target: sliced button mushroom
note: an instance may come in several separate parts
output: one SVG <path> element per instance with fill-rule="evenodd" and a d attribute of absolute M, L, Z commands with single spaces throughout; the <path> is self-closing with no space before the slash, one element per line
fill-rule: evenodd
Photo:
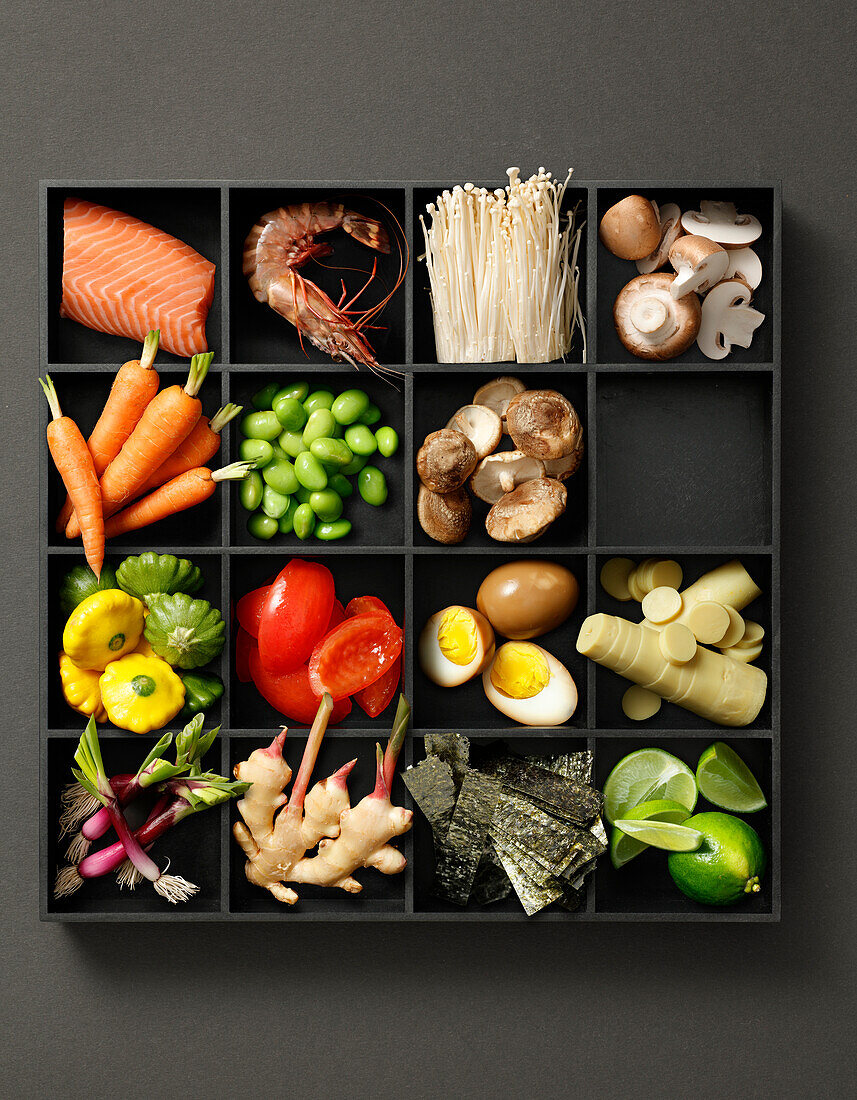
<path fill-rule="evenodd" d="M 478 464 L 475 447 L 469 438 L 461 432 L 453 429 L 442 429 L 427 436 L 418 452 L 416 460 L 417 472 L 422 483 L 433 492 L 442 494 L 452 492 L 462 486 Z"/>
<path fill-rule="evenodd" d="M 503 495 L 491 508 L 486 518 L 486 529 L 490 537 L 500 542 L 529 543 L 541 536 L 555 520 L 565 511 L 567 499 L 566 487 L 552 478 L 538 478 L 524 483 L 511 492 Z"/>
<path fill-rule="evenodd" d="M 685 235 L 675 242 L 669 252 L 669 261 L 677 274 L 670 287 L 671 296 L 677 300 L 691 292 L 704 293 L 723 278 L 729 263 L 729 253 L 718 244 L 705 237 L 697 235 Z"/>
<path fill-rule="evenodd" d="M 756 289 L 762 281 L 763 271 L 761 262 L 758 256 L 750 247 L 738 249 L 728 251 L 729 263 L 722 281 L 737 279 L 744 283 L 751 291 Z"/>
<path fill-rule="evenodd" d="M 735 204 L 729 202 L 713 201 L 701 201 L 699 211 L 687 211 L 682 216 L 682 225 L 686 233 L 704 236 L 728 249 L 744 248 L 758 239 L 762 231 L 761 223 L 752 215 L 738 214 Z"/>
<path fill-rule="evenodd" d="M 436 494 L 422 485 L 419 490 L 417 504 L 417 513 L 420 526 L 427 536 L 437 542 L 450 545 L 463 542 L 469 530 L 472 513 L 472 505 L 466 490 L 462 488 L 447 494 Z"/>
<path fill-rule="evenodd" d="M 500 376 L 480 387 L 476 392 L 473 399 L 473 404 L 485 406 L 498 414 L 501 418 L 503 432 L 506 433 L 505 415 L 507 407 L 512 398 L 526 389 L 525 384 L 519 379 L 513 376 Z"/>
<path fill-rule="evenodd" d="M 582 450 L 582 427 L 578 416 L 573 406 L 566 397 L 554 390 L 527 390 L 514 398 L 507 407 L 506 414 L 508 431 L 517 449 L 526 455 L 546 461 L 561 458 Z"/>
<path fill-rule="evenodd" d="M 658 209 L 661 236 L 657 248 L 648 256 L 636 263 L 637 269 L 640 274 L 650 274 L 661 269 L 667 264 L 670 249 L 675 242 L 684 232 L 681 223 L 681 212 L 678 204 L 670 203 Z"/>
<path fill-rule="evenodd" d="M 702 307 L 702 318 L 697 342 L 700 349 L 709 359 L 718 360 L 725 358 L 735 345 L 746 348 L 750 347 L 754 332 L 764 321 L 765 315 L 750 307 L 751 292 L 742 281 L 733 280 L 719 283 L 707 295 Z"/>
<path fill-rule="evenodd" d="M 500 415 L 485 405 L 473 404 L 460 408 L 449 421 L 446 427 L 460 432 L 468 437 L 474 446 L 478 459 L 483 459 L 494 452 L 500 443 L 502 435 L 502 423 Z"/>
<path fill-rule="evenodd" d="M 655 273 L 636 277 L 627 284 L 616 298 L 613 313 L 617 334 L 625 348 L 639 358 L 662 361 L 674 358 L 688 349 L 699 333 L 701 314 L 699 298 L 692 292 L 677 300 L 672 297 L 671 288 L 673 277 L 667 273 Z"/>
<path fill-rule="evenodd" d="M 661 227 L 656 209 L 650 201 L 638 195 L 629 195 L 608 209 L 600 222 L 599 235 L 602 243 L 613 254 L 625 260 L 643 260 L 657 248 L 661 238 Z"/>
<path fill-rule="evenodd" d="M 505 494 L 511 492 L 519 485 L 527 481 L 545 476 L 545 464 L 538 459 L 525 455 L 522 451 L 502 451 L 486 457 L 479 463 L 469 482 L 471 491 L 480 499 L 492 505 Z"/>

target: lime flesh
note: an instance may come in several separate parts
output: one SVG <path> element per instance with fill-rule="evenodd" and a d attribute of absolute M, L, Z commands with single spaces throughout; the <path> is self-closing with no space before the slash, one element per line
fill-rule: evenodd
<path fill-rule="evenodd" d="M 731 748 L 723 742 L 715 742 L 704 751 L 699 760 L 696 775 L 699 791 L 711 804 L 723 809 L 739 813 L 754 813 L 767 807 L 767 802 L 757 781 L 741 757 Z"/>
<path fill-rule="evenodd" d="M 741 819 L 725 813 L 711 812 L 696 815 L 685 822 L 686 826 L 701 833 L 703 837 L 702 845 L 694 852 L 672 852 L 668 858 L 668 869 L 677 887 L 688 897 L 703 904 L 721 906 L 732 905 L 749 896 L 760 891 L 760 880 L 766 868 L 766 856 L 761 840 L 755 830 Z"/>
<path fill-rule="evenodd" d="M 668 822 L 649 820 L 621 819 L 616 822 L 616 828 L 653 847 L 672 852 L 691 852 L 699 848 L 703 840 L 703 835 L 695 829 Z"/>
<path fill-rule="evenodd" d="M 635 819 L 646 821 L 650 820 L 670 822 L 676 824 L 682 824 L 690 815 L 688 809 L 676 801 L 659 799 L 643 803 L 635 807 L 629 812 Z M 614 868 L 619 869 L 646 849 L 649 845 L 638 839 L 628 835 L 620 829 L 614 826 L 611 832 L 610 845 L 610 857 Z"/>
<path fill-rule="evenodd" d="M 685 763 L 666 751 L 656 748 L 645 748 L 632 753 L 620 760 L 609 775 L 604 787 L 604 814 L 612 825 L 620 818 L 627 817 L 633 808 L 644 802 L 663 799 L 677 802 L 692 812 L 696 804 L 698 794 L 695 776 Z"/>

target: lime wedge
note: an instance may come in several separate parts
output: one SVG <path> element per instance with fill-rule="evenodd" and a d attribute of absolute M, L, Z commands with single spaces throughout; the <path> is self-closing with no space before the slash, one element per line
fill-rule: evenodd
<path fill-rule="evenodd" d="M 603 790 L 605 803 L 604 812 L 608 821 L 612 824 L 619 818 L 626 817 L 631 810 L 641 803 L 661 799 L 676 801 L 692 812 L 696 804 L 697 796 L 696 781 L 692 771 L 679 759 L 666 751 L 656 748 L 645 748 L 632 753 L 620 760 L 608 777 Z"/>
<path fill-rule="evenodd" d="M 767 807 L 767 802 L 757 781 L 741 757 L 731 748 L 723 742 L 716 742 L 704 751 L 699 760 L 696 775 L 699 790 L 711 805 L 738 813 L 754 813 Z"/>
<path fill-rule="evenodd" d="M 677 802 L 669 800 L 653 800 L 639 805 L 633 808 L 634 819 L 664 821 L 676 824 L 682 823 L 691 815 L 687 808 Z M 610 844 L 610 857 L 614 868 L 619 869 L 646 849 L 649 845 L 628 835 L 614 826 L 611 833 Z"/>
<path fill-rule="evenodd" d="M 704 835 L 697 830 L 673 823 L 650 820 L 619 819 L 616 823 L 617 828 L 633 838 L 638 839 L 653 847 L 673 852 L 685 852 L 694 851 L 700 847 Z"/>

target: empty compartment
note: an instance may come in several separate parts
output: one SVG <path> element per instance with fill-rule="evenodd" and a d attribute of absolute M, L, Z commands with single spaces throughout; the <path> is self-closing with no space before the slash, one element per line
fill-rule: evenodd
<path fill-rule="evenodd" d="M 595 669 L 597 728 L 639 730 L 642 737 L 647 730 L 711 730 L 713 736 L 719 730 L 729 734 L 731 727 L 722 727 L 679 706 L 664 701 L 656 714 L 643 722 L 631 721 L 622 710 L 622 697 L 633 682 L 599 664 Z M 771 603 L 771 558 L 766 555 L 741 555 L 737 557 L 763 593 L 740 613 L 743 619 L 761 624 L 765 631 L 761 655 L 753 664 L 768 676 L 768 695 L 757 718 L 745 729 L 754 730 L 770 730 L 772 721 L 771 690 L 772 653 L 775 642 L 772 626 Z M 674 557 L 683 568 L 683 588 L 687 588 L 703 574 L 730 560 L 725 556 L 679 554 Z M 612 598 L 597 583 L 594 611 L 614 615 L 636 623 L 643 620 L 641 605 L 634 600 L 622 603 Z M 599 575 L 602 566 L 611 555 L 599 555 L 596 562 Z"/>
<path fill-rule="evenodd" d="M 765 321 L 755 330 L 750 348 L 733 347 L 723 364 L 768 363 L 772 362 L 774 325 L 773 304 L 776 300 L 780 274 L 775 265 L 774 190 L 769 187 L 720 187 L 706 188 L 671 186 L 652 188 L 599 188 L 597 217 L 599 225 L 606 210 L 629 194 L 638 193 L 662 206 L 671 203 L 677 204 L 683 213 L 699 210 L 702 200 L 725 201 L 735 203 L 739 215 L 748 214 L 758 218 L 762 226 L 761 236 L 750 246 L 759 258 L 762 268 L 762 281 L 753 294 L 752 308 L 765 315 Z M 639 274 L 635 261 L 622 260 L 609 252 L 599 240 L 597 248 L 597 334 L 599 363 L 646 363 L 625 348 L 618 337 L 613 320 L 614 302 L 622 288 Z M 683 354 L 661 365 L 667 367 L 684 363 L 712 363 L 695 342 Z M 659 270 L 671 276 L 675 274 L 669 262 Z"/>
<path fill-rule="evenodd" d="M 293 916 L 338 916 L 343 919 L 358 919 L 361 913 L 388 913 L 393 917 L 403 913 L 408 866 L 401 873 L 386 875 L 372 868 L 359 868 L 352 875 L 363 887 L 356 895 L 337 887 L 289 883 L 299 899 L 293 906 L 279 901 L 267 890 L 248 881 L 245 871 L 246 858 L 233 836 L 228 840 L 229 860 L 229 908 L 231 914 L 274 914 L 288 920 Z M 356 762 L 348 778 L 348 788 L 352 807 L 375 788 L 375 741 L 370 738 L 338 738 L 330 731 L 322 743 L 310 782 L 310 789 L 354 758 Z M 298 772 L 306 741 L 305 733 L 288 732 L 282 752 L 293 774 L 286 788 L 287 796 Z M 239 736 L 230 742 L 230 770 L 266 742 Z M 391 799 L 395 806 L 408 806 L 407 793 L 398 775 L 393 784 Z M 411 840 L 409 832 L 389 841 L 411 861 Z M 236 807 L 231 807 L 230 813 L 232 822 L 241 820 Z M 317 852 L 311 848 L 305 855 L 308 860 Z"/>
<path fill-rule="evenodd" d="M 413 300 L 413 358 L 415 363 L 438 363 L 435 340 L 429 277 L 425 261 L 414 259 Z M 454 184 L 440 184 L 430 187 L 418 187 L 414 188 L 413 257 L 422 255 L 425 250 L 425 239 L 420 219 L 421 215 L 428 226 L 432 223 L 425 207 L 430 203 L 436 204 L 438 196 L 445 189 L 451 189 Z M 586 188 L 569 185 L 565 193 L 562 209 L 564 215 L 577 208 L 575 226 L 579 227 L 587 221 L 588 192 Z M 586 278 L 587 263 L 586 254 L 587 232 L 585 228 L 581 234 L 577 260 L 579 271 L 578 295 L 581 309 L 587 322 L 594 323 L 587 315 Z M 579 327 L 574 332 L 571 348 L 566 358 L 568 362 L 578 363 L 582 362 L 583 340 Z M 508 373 L 515 373 L 514 368 L 525 369 L 527 364 L 518 365 L 511 360 Z M 528 178 L 532 171 L 522 170 L 521 179 Z M 506 187 L 508 180 L 504 179 L 498 186 Z M 477 186 L 492 187 L 474 180 Z"/>
<path fill-rule="evenodd" d="M 281 555 L 261 554 L 238 554 L 231 557 L 232 588 L 230 598 L 233 616 L 231 677 L 230 686 L 230 728 L 234 730 L 259 729 L 276 730 L 284 724 L 294 727 L 302 725 L 275 710 L 263 697 L 252 682 L 242 684 L 234 674 L 238 625 L 234 609 L 242 596 L 258 587 L 271 583 L 286 564 L 296 557 L 322 562 L 333 573 L 337 597 L 344 606 L 355 596 L 371 595 L 382 599 L 400 626 L 404 623 L 405 577 L 405 561 L 401 555 L 377 553 L 315 556 L 304 549 L 301 553 L 285 552 Z M 351 711 L 336 728 L 341 729 L 367 729 L 377 727 L 380 735 L 390 727 L 396 707 L 392 704 L 376 719 L 370 719 L 355 702 Z"/>
<path fill-rule="evenodd" d="M 613 868 L 609 854 L 599 860 L 595 881 L 596 914 L 685 915 L 711 920 L 726 919 L 752 919 L 774 912 L 774 898 L 779 897 L 779 886 L 772 881 L 772 869 L 775 865 L 771 805 L 774 799 L 771 742 L 767 738 L 745 739 L 726 730 L 717 739 L 725 741 L 743 759 L 757 780 L 769 804 L 767 808 L 756 813 L 736 815 L 752 827 L 759 835 L 767 857 L 767 867 L 760 881 L 761 892 L 750 894 L 731 907 L 704 905 L 692 900 L 680 891 L 671 878 L 668 868 L 668 852 L 650 847 L 618 869 Z M 659 747 L 681 759 L 695 774 L 699 758 L 709 743 L 703 739 L 671 739 L 659 742 L 654 738 L 640 743 L 639 739 L 602 738 L 597 740 L 595 771 L 598 788 L 602 788 L 615 765 L 625 756 L 643 747 Z M 709 803 L 700 795 L 693 813 L 726 812 Z M 609 836 L 612 827 L 605 821 Z"/>
<path fill-rule="evenodd" d="M 216 266 L 214 297 L 208 313 L 205 329 L 208 348 L 219 362 L 221 355 L 221 282 L 219 269 L 221 256 L 221 189 L 215 185 L 198 187 L 157 186 L 47 187 L 47 358 L 50 363 L 120 363 L 139 357 L 140 345 L 136 340 L 95 331 L 73 320 L 59 317 L 62 295 L 63 245 L 63 203 L 69 197 L 91 201 L 130 215 L 170 234 L 191 247 Z M 175 364 L 178 358 L 162 350 L 158 356 Z"/>
<path fill-rule="evenodd" d="M 484 547 L 496 552 L 512 553 L 584 547 L 588 540 L 588 491 L 587 384 L 586 374 L 570 373 L 564 374 L 533 371 L 531 367 L 512 365 L 508 369 L 486 374 L 448 371 L 414 375 L 414 429 L 413 448 L 414 460 L 426 436 L 445 427 L 460 407 L 471 403 L 478 389 L 496 377 L 507 374 L 520 379 L 528 389 L 555 390 L 567 398 L 574 407 L 583 428 L 584 453 L 578 470 L 563 483 L 567 492 L 566 508 L 537 541 L 527 544 L 499 543 L 488 535 L 485 524 L 490 505 L 470 492 L 473 514 L 468 535 L 460 545 L 464 547 Z M 421 528 L 417 515 L 416 506 L 420 483 L 414 471 L 414 494 L 413 537 L 415 546 L 428 546 L 450 552 L 455 550 L 429 538 Z M 514 451 L 514 445 L 509 435 L 503 433 L 498 451 Z"/>
<path fill-rule="evenodd" d="M 83 556 L 54 555 L 49 556 L 47 564 L 47 634 L 48 652 L 46 656 L 47 684 L 47 723 L 50 730 L 82 730 L 88 720 L 69 706 L 64 699 L 58 664 L 58 655 L 62 648 L 62 638 L 67 616 L 60 606 L 60 588 L 66 573 L 74 567 L 85 565 Z M 192 597 L 208 601 L 228 619 L 222 587 L 221 561 L 217 555 L 194 554 L 192 561 L 200 568 L 204 584 Z M 229 651 L 225 651 L 209 664 L 192 672 L 218 674 L 225 680 Z M 206 712 L 206 728 L 221 721 L 221 700 Z M 104 564 L 115 571 L 124 559 L 121 554 L 108 554 Z M 178 715 L 163 728 L 171 730 L 184 728 L 185 720 Z M 113 731 L 117 728 L 109 722 L 99 726 L 99 730 Z M 180 676 L 183 670 L 176 669 Z"/>
<path fill-rule="evenodd" d="M 421 632 L 431 616 L 455 603 L 476 609 L 477 592 L 483 580 L 495 568 L 515 560 L 507 556 L 489 555 L 417 555 L 414 560 L 414 727 L 420 729 L 456 729 L 465 734 L 472 730 L 513 730 L 517 736 L 529 736 L 530 731 L 496 709 L 486 696 L 480 674 L 458 687 L 441 687 L 428 678 L 420 666 L 418 647 Z M 565 726 L 552 727 L 558 732 L 569 727 L 582 728 L 586 725 L 586 660 L 576 652 L 575 642 L 586 613 L 586 560 L 583 555 L 553 555 L 548 559 L 571 570 L 581 589 L 577 606 L 567 620 L 559 627 L 531 640 L 556 658 L 571 674 L 578 692 L 577 708 Z M 547 728 L 548 722 L 535 722 L 534 729 Z M 506 639 L 498 634 L 495 641 L 498 648 Z"/>
<path fill-rule="evenodd" d="M 231 361 L 235 363 L 331 363 L 331 356 L 313 344 L 313 335 L 323 342 L 331 335 L 324 313 L 310 301 L 302 311 L 302 346 L 297 327 L 266 304 L 256 300 L 244 274 L 242 258 L 245 240 L 256 222 L 267 213 L 297 204 L 293 222 L 284 224 L 284 247 L 305 238 L 314 205 L 323 203 L 342 204 L 348 209 L 380 222 L 386 227 L 392 249 L 386 254 L 361 243 L 331 219 L 331 233 L 314 226 L 316 244 L 332 248 L 326 259 L 303 261 L 298 274 L 322 290 L 335 306 L 342 300 L 346 309 L 360 311 L 371 309 L 392 291 L 400 274 L 400 254 L 395 242 L 396 226 L 404 227 L 405 190 L 393 187 L 363 189 L 265 186 L 231 188 L 229 193 L 230 271 L 229 306 Z M 372 318 L 360 335 L 373 348 L 377 363 L 395 365 L 405 362 L 405 289 L 402 283 L 381 313 Z M 377 259 L 376 276 L 368 287 L 354 300 L 369 278 Z M 282 275 L 289 280 L 289 267 L 283 264 Z M 352 322 L 359 323 L 359 313 L 352 313 Z M 344 281 L 347 299 L 342 298 Z"/>
<path fill-rule="evenodd" d="M 45 841 L 48 915 L 76 914 L 96 919 L 106 915 L 139 915 L 140 919 L 219 912 L 221 903 L 221 846 L 222 814 L 229 812 L 226 806 L 203 809 L 179 822 L 154 842 L 150 854 L 161 869 L 169 862 L 169 873 L 183 878 L 200 888 L 188 901 L 174 905 L 156 894 L 152 885 L 145 881 L 132 890 L 120 888 L 113 873 L 84 881 L 78 890 L 69 896 L 57 900 L 53 895 L 56 873 L 67 864 L 65 853 L 71 836 L 59 839 L 60 798 L 65 785 L 74 782 L 72 770 L 77 742 L 73 737 L 50 738 L 47 745 L 47 834 Z M 136 773 L 151 747 L 151 739 L 130 735 L 110 738 L 102 743 L 103 763 L 108 776 Z M 125 810 L 129 825 L 135 829 L 142 825 L 158 796 L 155 792 L 146 792 Z M 224 775 L 225 755 L 222 741 L 216 741 L 205 758 L 206 768 Z M 115 843 L 116 837 L 112 829 L 101 839 L 92 844 L 90 851 L 94 852 Z"/>
<path fill-rule="evenodd" d="M 348 365 L 340 368 L 332 367 L 330 372 L 318 373 L 314 370 L 303 375 L 298 368 L 294 372 L 234 373 L 230 379 L 230 400 L 243 406 L 243 410 L 230 427 L 231 460 L 238 460 L 243 434 L 240 426 L 245 416 L 254 411 L 252 396 L 274 381 L 284 387 L 295 382 L 305 382 L 309 387 L 309 394 L 327 390 L 336 396 L 349 389 L 361 389 L 381 411 L 381 418 L 369 430 L 373 433 L 385 425 L 393 428 L 399 436 L 399 445 L 394 455 L 385 459 L 378 450 L 366 459 L 366 463 L 381 470 L 387 485 L 388 494 L 384 505 L 371 505 L 362 498 L 358 488 L 358 474 L 349 478 L 353 491 L 343 502 L 342 518 L 352 523 L 352 529 L 344 539 L 329 543 L 310 537 L 309 546 L 331 548 L 338 546 L 402 546 L 404 541 L 405 479 L 404 379 L 394 385 L 363 370 L 359 375 Z M 235 546 L 253 546 L 266 545 L 250 533 L 247 526 L 250 514 L 240 504 L 240 484 L 229 489 L 233 494 L 230 545 Z M 267 545 L 299 550 L 304 545 L 293 532 L 287 535 L 276 533 Z"/>
<path fill-rule="evenodd" d="M 203 503 L 146 527 L 112 538 L 108 544 L 111 551 L 142 544 L 166 552 L 178 546 L 219 546 L 221 542 L 222 510 L 225 506 L 226 487 L 222 484 L 217 486 L 213 495 Z M 62 412 L 75 420 L 84 436 L 88 437 L 104 408 L 113 380 L 110 374 L 103 372 L 60 373 L 53 377 Z M 71 546 L 64 534 L 55 530 L 55 522 L 66 497 L 65 488 L 52 460 L 48 457 L 47 526 L 49 546 Z M 221 404 L 221 377 L 219 373 L 209 373 L 199 393 L 205 417 L 212 417 Z M 176 384 L 182 386 L 187 382 L 187 371 L 178 372 L 159 370 L 162 389 Z M 225 464 L 224 450 L 209 463 L 215 469 Z M 49 414 L 47 403 L 42 399 L 43 426 L 47 423 Z"/>
<path fill-rule="evenodd" d="M 599 375 L 597 381 L 597 538 L 600 546 L 764 546 L 770 544 L 772 531 L 772 412 L 771 377 L 767 374 L 663 374 Z"/>
<path fill-rule="evenodd" d="M 555 903 L 528 918 L 514 889 L 504 898 L 484 905 L 472 900 L 464 908 L 435 895 L 436 854 L 432 829 L 422 812 L 408 796 L 405 804 L 414 808 L 413 847 L 414 913 L 444 914 L 452 918 L 463 914 L 480 919 L 516 919 L 534 921 L 571 920 L 586 912 L 587 902 L 585 894 L 579 910 L 569 911 Z M 561 753 L 585 751 L 588 745 L 585 737 L 569 737 L 556 740 L 509 738 L 499 741 L 492 739 L 471 741 L 470 760 L 476 769 L 488 752 L 500 747 L 525 757 L 549 756 Z M 414 741 L 413 762 L 417 765 L 425 756 L 425 742 L 419 738 Z M 592 875 L 586 878 L 585 889 L 591 889 Z M 599 863 L 610 857 L 605 855 L 599 858 Z"/>

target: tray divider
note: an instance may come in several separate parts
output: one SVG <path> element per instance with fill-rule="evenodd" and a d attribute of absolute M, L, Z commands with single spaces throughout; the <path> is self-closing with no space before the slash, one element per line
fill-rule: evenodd
<path fill-rule="evenodd" d="M 597 334 L 597 268 L 598 246 L 597 187 L 590 184 L 587 188 L 586 263 L 586 311 L 585 315 L 587 339 L 587 365 L 598 363 Z"/>
<path fill-rule="evenodd" d="M 229 229 L 229 187 L 223 183 L 220 187 L 220 217 L 221 251 L 218 276 L 221 307 L 221 351 L 220 358 L 225 370 L 225 366 L 231 362 L 230 330 L 229 289 L 229 246 L 230 242 Z"/>

